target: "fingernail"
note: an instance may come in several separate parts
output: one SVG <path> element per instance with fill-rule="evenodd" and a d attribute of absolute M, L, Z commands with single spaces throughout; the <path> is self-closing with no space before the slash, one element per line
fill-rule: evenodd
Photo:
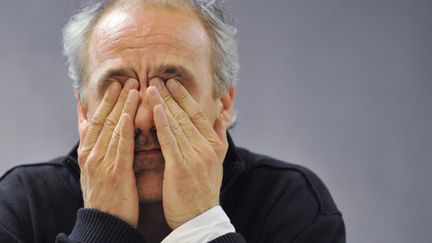
<path fill-rule="evenodd" d="M 163 89 L 162 88 L 162 80 L 159 79 L 159 78 L 155 78 L 151 80 L 150 81 L 150 85 L 154 86 L 159 90 Z"/>
<path fill-rule="evenodd" d="M 113 92 L 119 92 L 121 89 L 121 85 L 117 82 L 113 82 L 115 83 L 112 83 L 110 87 Z"/>
<path fill-rule="evenodd" d="M 167 85 L 170 90 L 176 90 L 178 88 L 178 84 L 176 80 L 172 79 L 170 79 L 169 81 L 168 79 Z"/>
<path fill-rule="evenodd" d="M 162 106 L 163 105 L 158 104 L 154 107 L 154 111 L 158 114 L 162 116 L 164 115 L 164 110 Z"/>
<path fill-rule="evenodd" d="M 128 99 L 132 101 L 134 101 L 136 99 L 137 95 L 135 93 L 138 91 L 131 89 L 133 90 L 129 90 L 128 95 Z"/>
<path fill-rule="evenodd" d="M 157 97 L 157 90 L 155 89 L 150 89 L 149 92 L 152 97 Z"/>
<path fill-rule="evenodd" d="M 137 83 L 135 79 L 128 79 L 125 84 L 125 88 L 126 90 L 130 90 L 136 88 L 136 85 Z"/>

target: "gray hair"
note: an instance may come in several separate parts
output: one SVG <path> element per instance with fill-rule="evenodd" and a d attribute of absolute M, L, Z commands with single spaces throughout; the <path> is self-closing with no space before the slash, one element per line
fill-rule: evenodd
<path fill-rule="evenodd" d="M 167 5 L 180 2 L 188 5 L 195 11 L 205 26 L 211 42 L 211 63 L 213 72 L 214 88 L 214 93 L 217 98 L 227 92 L 230 86 L 236 83 L 239 70 L 239 66 L 236 35 L 237 29 L 232 25 L 232 20 L 229 16 L 221 1 L 215 0 L 184 0 L 180 1 L 172 0 L 159 0 L 155 1 L 145 0 L 140 0 L 144 3 L 151 2 L 162 5 Z M 112 7 L 127 1 L 123 0 L 106 0 L 90 4 L 73 16 L 63 30 L 63 45 L 64 53 L 67 58 L 69 75 L 74 82 L 75 91 L 79 93 L 82 103 L 86 103 L 85 87 L 88 78 L 86 74 L 86 68 L 87 43 L 90 35 L 94 27 L 105 12 Z"/>

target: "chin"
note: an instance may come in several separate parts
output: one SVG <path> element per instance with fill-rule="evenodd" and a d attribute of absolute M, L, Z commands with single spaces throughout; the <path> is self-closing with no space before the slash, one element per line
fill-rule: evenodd
<path fill-rule="evenodd" d="M 149 204 L 154 203 L 158 203 L 162 201 L 162 196 L 163 174 L 163 170 L 146 170 L 144 171 L 139 171 L 136 175 L 136 180 L 137 184 L 140 203 Z"/>
<path fill-rule="evenodd" d="M 136 181 L 139 197 L 140 203 L 157 203 L 162 201 L 162 191 L 164 168 L 164 160 L 161 151 L 156 152 L 152 151 L 150 152 L 143 152 L 135 154 L 134 162 L 134 166 Z"/>

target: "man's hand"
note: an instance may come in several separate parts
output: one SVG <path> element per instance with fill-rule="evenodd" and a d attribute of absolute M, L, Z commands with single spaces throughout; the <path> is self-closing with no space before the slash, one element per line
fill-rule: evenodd
<path fill-rule="evenodd" d="M 137 80 L 129 79 L 122 89 L 120 84 L 116 82 L 112 83 L 106 92 L 100 104 L 95 113 L 90 120 L 82 119 L 79 124 L 80 132 L 80 144 L 78 150 L 78 159 L 81 170 L 81 186 L 83 193 L 84 207 L 94 209 L 111 214 L 125 221 L 136 228 L 138 223 L 139 209 L 139 204 L 137 187 L 133 168 L 134 154 L 134 120 L 139 102 L 138 85 Z"/>
<path fill-rule="evenodd" d="M 147 90 L 147 96 L 151 105 L 154 106 L 153 111 L 155 125 L 157 130 L 157 134 L 165 161 L 163 188 L 163 206 L 166 220 L 169 226 L 174 229 L 207 210 L 219 204 L 219 199 L 223 169 L 223 162 L 227 149 L 226 127 L 221 119 L 217 118 L 214 128 L 199 106 L 183 86 L 177 81 L 172 79 L 168 81 L 166 87 L 161 79 L 154 79 L 150 81 L 151 86 Z"/>

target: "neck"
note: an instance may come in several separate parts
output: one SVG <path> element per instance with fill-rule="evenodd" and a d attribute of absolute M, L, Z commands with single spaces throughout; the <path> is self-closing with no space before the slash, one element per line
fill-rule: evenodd
<path fill-rule="evenodd" d="M 173 230 L 167 225 L 164 214 L 162 203 L 153 203 L 149 204 L 140 204 L 140 214 L 138 228 L 139 232 L 145 236 L 147 243 L 160 242 Z"/>

